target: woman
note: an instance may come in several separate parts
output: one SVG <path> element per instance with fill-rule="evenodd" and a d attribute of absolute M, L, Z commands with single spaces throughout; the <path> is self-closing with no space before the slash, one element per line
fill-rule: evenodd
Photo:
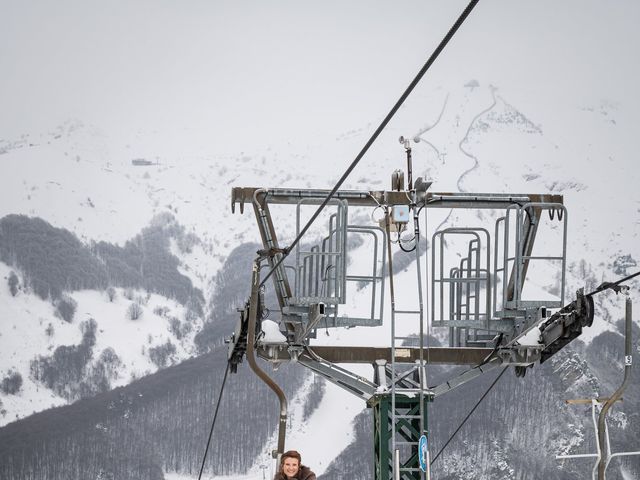
<path fill-rule="evenodd" d="M 275 475 L 274 480 L 286 480 L 290 479 L 301 480 L 316 480 L 316 475 L 307 467 L 301 464 L 301 454 L 294 450 L 290 450 L 283 454 L 280 461 L 280 467 L 278 473 Z"/>

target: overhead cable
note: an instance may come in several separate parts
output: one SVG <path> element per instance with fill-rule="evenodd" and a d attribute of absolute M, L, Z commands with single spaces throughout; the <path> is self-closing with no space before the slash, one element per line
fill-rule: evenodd
<path fill-rule="evenodd" d="M 201 480 L 202 475 L 211 441 L 217 417 L 221 401 L 222 396 L 224 389 L 230 366 L 229 362 L 227 362 L 227 366 L 225 371 L 216 406 L 215 411 L 210 430 L 201 466 L 198 477 L 198 480 Z"/>
<path fill-rule="evenodd" d="M 508 367 L 505 367 L 496 378 L 490 386 L 467 415 L 462 422 L 449 438 L 444 445 L 433 459 L 431 460 L 430 465 L 433 465 L 436 460 L 442 453 L 455 436 L 474 412 L 480 404 L 496 384 L 498 381 L 507 370 Z"/>
<path fill-rule="evenodd" d="M 374 142 L 390 121 L 407 98 L 417 85 L 459 28 L 477 4 L 479 0 L 471 0 L 471 1 L 453 25 L 401 96 L 361 150 L 327 196 L 291 244 L 286 248 L 280 258 L 262 280 L 259 286 L 263 286 L 276 269 L 281 265 L 290 252 L 299 242 L 303 236 L 335 194 Z"/>
<path fill-rule="evenodd" d="M 637 276 L 640 275 L 640 271 L 635 273 L 627 276 L 615 282 L 604 282 L 593 291 L 584 296 L 592 296 L 605 290 L 610 288 L 617 292 L 620 290 L 618 286 L 627 281 L 632 279 Z"/>

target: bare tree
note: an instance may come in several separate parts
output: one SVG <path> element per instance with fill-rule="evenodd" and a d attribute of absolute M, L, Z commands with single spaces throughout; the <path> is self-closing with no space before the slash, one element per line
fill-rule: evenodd
<path fill-rule="evenodd" d="M 106 289 L 106 292 L 109 302 L 113 302 L 115 300 L 116 296 L 116 291 L 114 287 L 110 286 Z"/>
<path fill-rule="evenodd" d="M 129 306 L 127 310 L 127 316 L 132 320 L 137 320 L 141 317 L 143 313 L 143 309 L 142 308 L 138 303 L 134 302 L 132 302 Z"/>
<path fill-rule="evenodd" d="M 19 280 L 15 272 L 11 271 L 8 278 L 8 283 L 11 294 L 11 295 L 15 297 L 18 291 L 19 281 Z"/>

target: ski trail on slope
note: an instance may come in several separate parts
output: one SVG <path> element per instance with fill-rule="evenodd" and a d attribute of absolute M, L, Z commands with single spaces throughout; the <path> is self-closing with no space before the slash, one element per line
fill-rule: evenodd
<path fill-rule="evenodd" d="M 462 185 L 464 178 L 473 171 L 477 169 L 479 165 L 479 159 L 467 151 L 463 148 L 463 144 L 469 140 L 469 136 L 476 121 L 482 116 L 488 113 L 496 106 L 497 102 L 495 93 L 497 89 L 493 86 L 490 86 L 492 97 L 492 104 L 488 107 L 477 114 L 471 121 L 465 135 L 461 140 L 458 145 L 459 150 L 465 155 L 473 160 L 474 164 L 468 169 L 461 174 L 457 181 L 457 187 L 460 192 L 466 192 Z M 450 213 L 447 217 L 447 220 L 451 214 L 451 210 Z"/>
<path fill-rule="evenodd" d="M 417 143 L 419 141 L 423 142 L 433 149 L 436 154 L 438 159 L 444 164 L 444 159 L 439 149 L 430 141 L 423 137 L 423 135 L 437 126 L 440 122 L 442 118 L 448 103 L 449 97 L 449 93 L 447 93 L 442 108 L 438 117 L 433 124 L 427 124 L 426 126 L 419 130 L 419 132 L 413 136 L 413 140 Z"/>
<path fill-rule="evenodd" d="M 459 150 L 466 156 L 470 158 L 474 161 L 473 165 L 459 176 L 456 182 L 459 192 L 466 192 L 462 185 L 464 178 L 479 167 L 479 162 L 478 158 L 468 152 L 463 148 L 463 144 L 468 141 L 469 137 L 474 125 L 478 119 L 492 110 L 496 106 L 497 102 L 496 94 L 497 88 L 493 86 L 490 86 L 492 101 L 491 105 L 487 107 L 475 115 L 471 120 L 463 138 L 459 141 L 458 146 Z M 418 139 L 431 147 L 436 152 L 438 159 L 442 159 L 444 164 L 440 150 L 431 142 L 422 136 L 438 125 L 442 118 L 448 102 L 449 95 L 447 94 L 439 115 L 435 122 L 422 128 L 413 138 Z M 439 231 L 449 221 L 454 209 L 450 209 L 447 215 L 437 226 L 434 231 Z M 427 244 L 427 248 L 421 251 L 421 256 L 428 252 L 429 248 Z M 389 272 L 385 272 L 386 277 Z"/>
<path fill-rule="evenodd" d="M 469 124 L 464 137 L 460 141 L 458 145 L 459 150 L 466 156 L 472 159 L 474 163 L 471 167 L 462 173 L 458 178 L 456 184 L 460 192 L 467 192 L 462 186 L 462 182 L 465 177 L 473 171 L 477 169 L 479 165 L 479 160 L 475 156 L 464 150 L 463 145 L 467 140 L 475 123 L 479 118 L 492 110 L 496 106 L 497 102 L 495 93 L 497 88 L 493 86 L 490 86 L 492 97 L 492 104 L 474 116 Z M 438 231 L 449 221 L 454 209 L 450 209 L 447 215 L 437 226 L 434 231 Z"/>

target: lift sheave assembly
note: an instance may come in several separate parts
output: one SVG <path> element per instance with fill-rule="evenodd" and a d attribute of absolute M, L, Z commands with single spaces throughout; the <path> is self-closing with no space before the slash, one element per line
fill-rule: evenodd
<path fill-rule="evenodd" d="M 279 442 L 275 457 L 283 452 L 287 410 L 285 395 L 256 361 L 256 356 L 274 364 L 296 361 L 327 380 L 362 398 L 374 411 L 375 480 L 398 478 L 430 478 L 420 438 L 428 435 L 427 405 L 440 395 L 498 366 L 513 366 L 520 377 L 537 362 L 544 362 L 575 338 L 593 321 L 593 299 L 580 290 L 573 302 L 564 305 L 567 219 L 562 195 L 542 194 L 464 193 L 432 192 L 429 180 L 411 178 L 410 150 L 407 182 L 400 170 L 392 173 L 392 189 L 384 191 L 336 190 L 327 206 L 325 233 L 315 242 L 299 243 L 290 251 L 281 247 L 270 209 L 288 205 L 299 235 L 305 208 L 318 206 L 332 193 L 326 190 L 269 188 L 232 188 L 232 210 L 252 207 L 263 246 L 255 258 L 250 295 L 229 342 L 229 363 L 233 373 L 246 355 L 252 368 L 279 396 L 281 409 Z M 388 346 L 377 346 L 313 345 L 319 329 L 381 327 L 387 332 Z M 450 226 L 450 221 L 429 232 L 429 212 L 435 209 L 457 212 L 486 212 L 475 216 L 476 226 Z M 265 317 L 265 271 L 269 272 L 280 313 L 270 312 L 269 320 L 277 322 L 281 336 L 266 335 L 262 327 Z M 469 365 L 468 371 L 440 385 L 428 384 L 427 367 L 431 364 Z M 557 294 L 535 299 L 536 289 L 528 293 L 527 278 L 533 269 L 549 274 Z M 348 370 L 343 364 L 369 363 L 374 369 L 370 380 Z M 393 261 L 402 260 L 402 295 L 398 295 Z M 447 340 L 447 347 L 428 347 L 426 332 Z M 536 248 L 536 237 L 545 228 L 554 233 L 545 237 L 541 250 Z M 358 293 L 359 315 L 349 312 L 350 297 Z M 406 280 L 410 270 L 416 273 L 411 283 Z M 352 263 L 358 263 L 359 272 L 352 272 Z M 490 219 L 490 225 L 481 224 L 480 218 Z M 358 262 L 351 262 L 357 250 Z"/>

